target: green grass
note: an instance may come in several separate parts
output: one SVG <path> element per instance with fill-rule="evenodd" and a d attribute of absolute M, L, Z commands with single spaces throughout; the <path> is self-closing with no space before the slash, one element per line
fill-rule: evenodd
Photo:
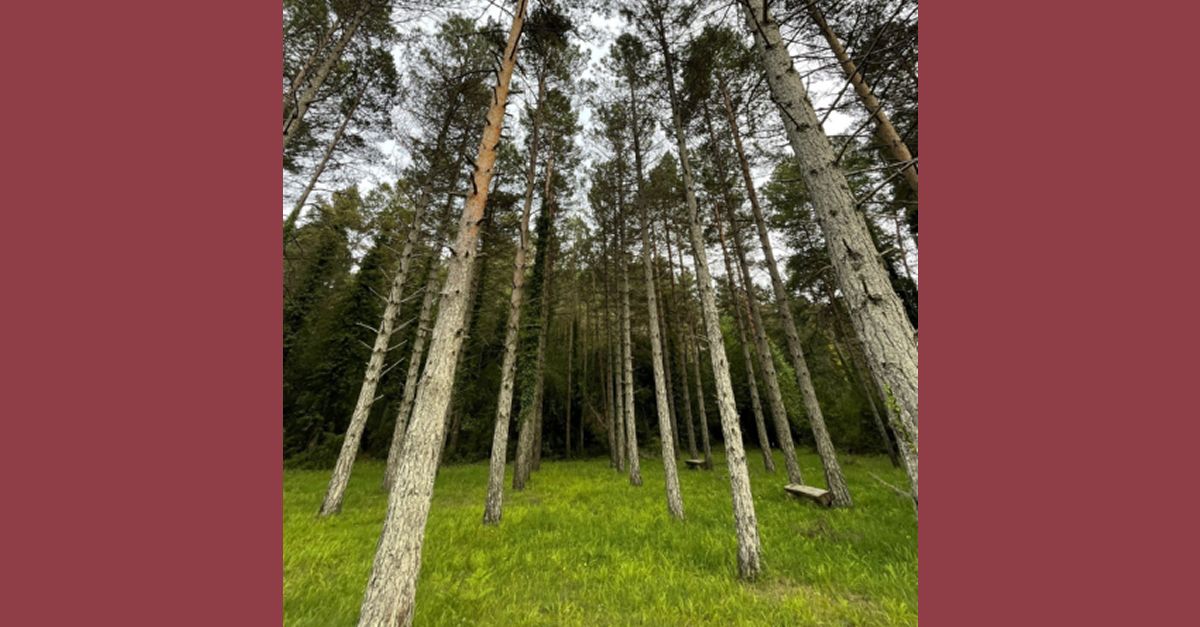
<path fill-rule="evenodd" d="M 765 474 L 758 451 L 747 451 L 766 571 L 754 584 L 737 581 L 731 499 L 724 460 L 718 457 L 714 472 L 680 470 L 686 522 L 673 521 L 666 511 L 662 466 L 658 460 L 642 461 L 643 487 L 633 488 L 602 459 L 544 463 L 524 492 L 512 493 L 509 463 L 502 525 L 492 529 L 481 524 L 487 470 L 486 463 L 443 467 L 438 478 L 426 533 L 415 620 L 416 625 L 888 625 L 917 623 L 917 525 L 911 503 L 871 477 L 870 472 L 895 485 L 907 485 L 903 473 L 891 467 L 886 457 L 840 457 L 856 505 L 850 510 L 826 510 L 784 494 L 782 459 L 777 453 L 778 474 Z M 284 607 L 286 625 L 334 626 L 355 624 L 386 508 L 386 495 L 379 489 L 383 467 L 379 462 L 363 461 L 356 466 L 341 515 L 323 521 L 315 518 L 329 477 L 326 471 L 287 470 L 284 480 Z M 807 481 L 823 486 L 819 458 L 806 453 L 799 460 Z"/>

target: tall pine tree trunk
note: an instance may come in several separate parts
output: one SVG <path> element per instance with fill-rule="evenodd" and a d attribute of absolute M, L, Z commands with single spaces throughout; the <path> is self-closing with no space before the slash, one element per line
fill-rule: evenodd
<path fill-rule="evenodd" d="M 365 18 L 371 3 L 364 1 L 355 13 L 347 27 L 335 44 L 333 50 L 324 59 L 312 81 L 299 95 L 295 104 L 289 111 L 283 126 L 283 145 L 285 149 L 290 143 L 312 103 L 326 80 L 330 72 L 340 59 L 345 48 L 355 34 Z"/>
<path fill-rule="evenodd" d="M 708 269 L 703 232 L 700 222 L 686 142 L 686 133 L 679 110 L 680 106 L 674 84 L 674 70 L 670 48 L 666 40 L 665 25 L 659 13 L 656 25 L 659 43 L 664 57 L 666 79 L 672 112 L 672 119 L 689 215 L 690 231 L 697 282 L 715 382 L 731 486 L 735 527 L 738 544 L 738 570 L 741 577 L 748 580 L 755 579 L 761 571 L 761 547 L 740 426 L 733 395 L 732 386 L 715 300 L 711 276 Z"/>
<path fill-rule="evenodd" d="M 343 137 L 345 129 L 352 118 L 361 100 L 356 98 L 352 104 L 350 110 L 343 116 L 342 120 L 323 153 L 322 157 L 299 198 L 285 220 L 284 229 L 284 240 L 288 239 L 294 230 L 300 214 L 319 178 L 323 173 L 331 156 Z"/>
<path fill-rule="evenodd" d="M 774 473 L 776 469 L 757 387 L 757 378 L 755 373 L 751 351 L 751 346 L 747 339 L 746 329 L 748 316 L 743 295 L 739 291 L 733 274 L 727 269 L 727 278 L 730 301 L 734 310 L 734 317 L 739 336 L 747 377 L 747 381 L 759 444 L 763 457 L 764 467 L 767 472 Z"/>
<path fill-rule="evenodd" d="M 564 440 L 565 450 L 565 455 L 567 459 L 571 459 L 571 415 L 573 396 L 573 363 L 574 349 L 575 327 L 576 322 L 573 308 L 568 333 L 567 356 L 567 383 L 565 405 L 566 405 L 565 418 L 565 436 Z"/>
<path fill-rule="evenodd" d="M 412 222 L 390 290 L 360 391 L 326 494 L 319 512 L 320 516 L 327 516 L 340 512 L 345 492 L 361 441 L 361 437 L 372 406 L 376 399 L 375 393 L 383 368 L 401 301 L 404 287 L 410 267 L 412 256 L 421 227 L 421 218 L 427 203 L 419 203 L 414 209 Z"/>
<path fill-rule="evenodd" d="M 787 135 L 797 159 L 819 223 L 822 229 L 838 283 L 847 301 L 856 333 L 862 342 L 874 379 L 887 390 L 897 409 L 893 425 L 911 483 L 914 504 L 918 497 L 918 355 L 915 334 L 900 300 L 889 282 L 882 257 L 873 245 L 864 216 L 858 209 L 844 174 L 835 164 L 835 156 L 828 138 L 821 128 L 800 76 L 795 70 L 787 47 L 780 35 L 778 25 L 766 12 L 764 0 L 743 0 L 747 17 L 774 101 L 781 113 Z"/>
<path fill-rule="evenodd" d="M 691 459 L 697 459 L 699 455 L 696 445 L 694 422 L 694 417 L 692 412 L 688 379 L 688 353 L 683 336 L 683 332 L 679 326 L 675 326 L 674 343 L 681 384 L 682 398 L 682 405 L 684 409 L 689 454 Z M 669 279 L 672 309 L 677 312 L 685 308 L 681 306 L 675 283 L 673 264 L 673 254 L 669 228 L 664 228 L 664 237 L 667 249 L 667 271 Z"/>
<path fill-rule="evenodd" d="M 727 121 L 735 146 L 743 179 L 757 228 L 761 248 L 765 257 L 785 334 L 786 342 L 818 453 L 822 461 L 827 485 L 832 495 L 832 505 L 836 507 L 848 507 L 853 504 L 850 493 L 836 456 L 805 358 L 791 310 L 791 300 L 784 286 L 775 258 L 749 166 L 729 94 L 723 83 L 720 88 Z M 731 229 L 735 234 L 735 243 L 740 239 L 740 227 L 731 221 Z M 739 256 L 741 245 L 738 241 Z"/>
<path fill-rule="evenodd" d="M 541 261 L 541 284 L 534 286 L 537 292 L 531 295 L 538 301 L 537 338 L 533 364 L 532 395 L 527 387 L 523 389 L 519 425 L 518 445 L 514 465 L 513 490 L 523 490 L 532 470 L 540 443 L 537 438 L 544 395 L 544 369 L 550 298 L 549 290 L 552 265 L 551 245 L 555 204 L 552 195 L 553 160 L 555 155 L 551 152 L 547 162 L 543 200 L 546 223 L 545 232 L 539 232 L 538 248 Z M 531 385 L 528 378 L 523 385 Z M 535 273 L 539 270 L 535 261 Z"/>
<path fill-rule="evenodd" d="M 757 355 L 779 444 L 784 456 L 789 483 L 804 485 L 804 481 L 799 467 L 786 410 L 782 398 L 772 352 L 766 334 L 758 303 L 751 291 L 753 283 L 744 259 L 744 255 L 735 232 L 735 245 L 734 254 L 730 254 L 726 242 L 724 227 L 718 204 L 713 202 L 713 215 L 725 261 L 727 275 L 733 276 L 734 271 L 731 258 L 736 258 L 741 274 L 743 286 L 745 290 L 745 301 L 748 307 L 750 331 L 755 343 Z"/>
<path fill-rule="evenodd" d="M 398 465 L 413 401 L 415 397 L 418 375 L 422 365 L 430 321 L 438 292 L 439 276 L 437 269 L 437 257 L 430 258 L 427 282 L 418 319 L 418 325 L 411 354 L 409 360 L 400 408 L 397 414 L 385 470 L 383 487 L 388 490 L 394 480 L 396 469 Z"/>
<path fill-rule="evenodd" d="M 431 501 L 438 454 L 445 434 L 442 419 L 450 398 L 466 309 L 466 291 L 475 261 L 473 254 L 486 204 L 505 112 L 510 85 L 528 0 L 518 0 L 506 47 L 499 68 L 498 77 L 472 176 L 472 190 L 465 203 L 440 309 L 433 331 L 429 359 L 415 403 L 414 412 L 397 477 L 391 488 L 387 512 L 360 612 L 359 626 L 411 625 L 425 529 Z"/>
<path fill-rule="evenodd" d="M 905 180 L 915 195 L 918 191 L 918 180 L 917 167 L 909 149 L 897 131 L 867 82 L 847 52 L 813 0 L 806 0 L 808 13 L 820 30 L 856 92 L 862 105 L 875 122 L 876 135 L 887 150 L 893 162 L 902 165 Z"/>
<path fill-rule="evenodd" d="M 635 420 L 631 336 L 631 322 L 630 317 L 628 266 L 624 254 L 627 249 L 624 234 L 626 227 L 622 219 L 620 226 L 621 230 L 619 252 L 621 260 L 622 301 L 621 322 L 622 346 L 622 377 L 624 400 L 624 423 L 626 442 L 626 451 L 630 485 L 641 486 L 643 482 L 640 472 L 640 459 Z"/>

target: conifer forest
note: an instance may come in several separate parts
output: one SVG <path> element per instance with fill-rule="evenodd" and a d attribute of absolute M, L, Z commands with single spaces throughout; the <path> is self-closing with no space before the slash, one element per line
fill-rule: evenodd
<path fill-rule="evenodd" d="M 918 219 L 917 4 L 914 0 L 284 0 L 282 65 L 284 608 L 287 625 L 908 625 L 917 623 L 918 379 L 917 352 Z"/>

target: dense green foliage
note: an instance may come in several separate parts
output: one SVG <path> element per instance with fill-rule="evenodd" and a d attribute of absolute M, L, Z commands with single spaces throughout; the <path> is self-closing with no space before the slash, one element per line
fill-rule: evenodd
<path fill-rule="evenodd" d="M 656 459 L 643 461 L 644 488 L 633 488 L 601 458 L 544 464 L 527 491 L 509 494 L 501 527 L 480 526 L 486 482 L 487 464 L 447 465 L 440 470 L 427 530 L 417 599 L 415 625 L 493 624 L 498 625 L 915 625 L 917 621 L 917 533 L 911 502 L 879 481 L 903 485 L 905 477 L 881 456 L 841 456 L 855 499 L 854 509 L 828 511 L 784 494 L 781 475 L 763 474 L 760 465 L 750 464 L 767 574 L 753 584 L 738 583 L 735 574 L 728 479 L 721 459 L 713 472 L 684 472 L 680 476 L 688 517 L 682 524 L 671 521 L 661 500 L 662 466 Z M 367 461 L 356 470 L 341 516 L 322 520 L 313 516 L 328 480 L 327 472 L 292 470 L 284 473 L 285 624 L 297 627 L 354 624 L 386 506 L 386 497 L 378 488 L 382 465 Z M 799 458 L 805 475 L 820 476 L 818 457 L 808 452 Z"/>

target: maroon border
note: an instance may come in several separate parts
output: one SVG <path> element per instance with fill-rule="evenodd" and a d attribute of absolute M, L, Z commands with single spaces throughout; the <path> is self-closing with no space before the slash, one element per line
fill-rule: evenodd
<path fill-rule="evenodd" d="M 281 623 L 280 358 L 279 4 L 250 2 L 164 3 L 143 0 L 119 3 L 10 3 L 0 24 L 5 183 L 0 227 L 2 408 L 0 440 L 5 624 L 266 625 Z M 1163 268 L 1193 268 L 1194 193 L 1171 188 L 1188 184 L 1196 152 L 1186 136 L 1197 89 L 1187 74 L 1193 19 L 1156 8 L 1163 3 L 924 1 L 922 23 L 924 188 L 923 343 L 925 507 L 921 513 L 921 617 L 927 625 L 1174 624 L 1195 577 L 1177 564 L 1194 555 L 1188 492 L 1170 481 L 1195 475 L 1187 448 L 1196 434 L 1177 431 L 1196 414 L 1172 406 L 1193 384 L 1195 278 L 1162 273 Z"/>
<path fill-rule="evenodd" d="M 279 96 L 281 16 L 279 3 L 240 2 L 166 3 L 142 0 L 116 3 L 8 3 L 2 19 L 4 201 L 0 233 L 3 280 L 3 422 L 2 442 L 4 578 L 0 624 L 267 625 L 282 623 L 280 361 L 280 239 Z"/>

